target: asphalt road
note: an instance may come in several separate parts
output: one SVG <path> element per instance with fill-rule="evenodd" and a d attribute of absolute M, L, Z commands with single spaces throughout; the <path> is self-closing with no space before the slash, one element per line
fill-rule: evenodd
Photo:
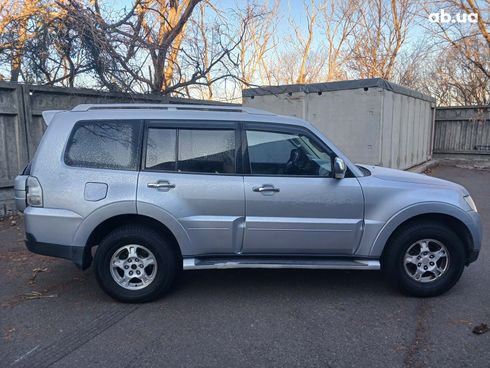
<path fill-rule="evenodd" d="M 0 222 L 0 274 L 3 282 L 0 291 L 0 367 L 15 367 L 285 367 L 423 367 L 427 366 L 452 367 L 490 367 L 490 332 L 478 336 L 471 331 L 482 322 L 490 326 L 490 236 L 484 237 L 483 249 L 477 262 L 467 268 L 458 284 L 449 292 L 441 297 L 426 299 L 405 297 L 388 287 L 379 271 L 260 270 L 191 271 L 184 273 L 177 288 L 163 300 L 143 305 L 128 305 L 114 302 L 97 287 L 92 270 L 83 273 L 69 262 L 30 254 L 24 249 L 21 218 L 14 226 L 9 219 Z M 472 193 L 483 219 L 485 234 L 490 234 L 490 171 L 439 166 L 431 175 L 461 183 Z"/>

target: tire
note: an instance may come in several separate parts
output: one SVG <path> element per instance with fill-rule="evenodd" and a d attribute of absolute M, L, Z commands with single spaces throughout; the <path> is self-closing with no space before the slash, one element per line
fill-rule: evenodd
<path fill-rule="evenodd" d="M 167 240 L 157 232 L 147 227 L 135 225 L 128 225 L 116 229 L 103 238 L 97 250 L 95 257 L 95 275 L 99 285 L 108 295 L 119 301 L 133 303 L 140 303 L 155 300 L 169 291 L 175 280 L 178 272 L 178 257 Z"/>
<path fill-rule="evenodd" d="M 462 275 L 465 261 L 465 250 L 462 240 L 448 227 L 439 223 L 413 223 L 402 229 L 392 237 L 387 245 L 387 249 L 382 259 L 382 268 L 391 282 L 404 293 L 412 296 L 423 297 L 428 297 L 440 295 L 452 288 Z"/>

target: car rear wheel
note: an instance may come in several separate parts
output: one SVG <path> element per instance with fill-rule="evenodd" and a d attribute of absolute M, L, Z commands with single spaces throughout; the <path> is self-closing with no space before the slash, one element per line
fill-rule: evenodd
<path fill-rule="evenodd" d="M 158 233 L 148 228 L 140 226 L 125 226 L 115 230 L 107 235 L 101 242 L 97 250 L 95 258 L 95 274 L 100 287 L 108 294 L 115 299 L 126 302 L 146 302 L 157 299 L 169 290 L 174 282 L 178 269 L 178 258 L 167 240 Z"/>
<path fill-rule="evenodd" d="M 460 238 L 447 226 L 437 223 L 414 223 L 399 231 L 390 241 L 385 255 L 382 260 L 382 267 L 391 281 L 404 293 L 415 296 L 426 297 L 439 295 L 452 288 L 459 279 L 464 269 L 465 253 L 464 246 Z"/>

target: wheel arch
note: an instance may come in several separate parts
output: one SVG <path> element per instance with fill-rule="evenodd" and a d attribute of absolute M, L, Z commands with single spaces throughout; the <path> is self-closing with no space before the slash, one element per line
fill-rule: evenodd
<path fill-rule="evenodd" d="M 382 253 L 381 258 L 383 258 L 391 241 L 391 239 L 406 228 L 415 223 L 420 223 L 429 222 L 442 224 L 452 228 L 464 245 L 466 258 L 468 258 L 473 248 L 473 242 L 470 231 L 462 221 L 450 215 L 439 213 L 430 213 L 426 214 L 423 214 L 410 218 L 399 225 L 392 233 L 388 239 Z"/>
<path fill-rule="evenodd" d="M 97 225 L 90 233 L 84 245 L 84 253 L 82 269 L 88 268 L 93 260 L 92 249 L 99 244 L 103 237 L 116 228 L 126 225 L 141 225 L 152 229 L 168 239 L 179 259 L 182 259 L 182 251 L 180 239 L 175 234 L 167 225 L 152 217 L 140 214 L 133 214 L 120 214 L 107 218 Z"/>
<path fill-rule="evenodd" d="M 469 264 L 469 258 L 474 248 L 479 236 L 474 224 L 469 216 L 462 210 L 452 205 L 441 203 L 435 203 L 410 207 L 400 212 L 391 218 L 385 225 L 378 234 L 371 249 L 371 255 L 382 258 L 392 238 L 406 227 L 416 222 L 435 222 L 443 224 L 453 229 L 459 237 L 464 245 L 466 257 L 466 264 Z"/>

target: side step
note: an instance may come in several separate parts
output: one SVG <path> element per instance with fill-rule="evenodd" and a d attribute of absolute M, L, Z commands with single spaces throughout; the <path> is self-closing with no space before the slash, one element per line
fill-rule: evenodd
<path fill-rule="evenodd" d="M 360 270 L 380 270 L 380 262 L 377 260 L 355 259 L 321 258 L 323 259 L 307 258 L 251 258 L 247 257 L 241 258 L 236 257 L 234 258 L 185 258 L 183 261 L 183 270 L 218 269 L 258 268 L 273 269 L 289 268 L 292 269 L 337 269 Z"/>

